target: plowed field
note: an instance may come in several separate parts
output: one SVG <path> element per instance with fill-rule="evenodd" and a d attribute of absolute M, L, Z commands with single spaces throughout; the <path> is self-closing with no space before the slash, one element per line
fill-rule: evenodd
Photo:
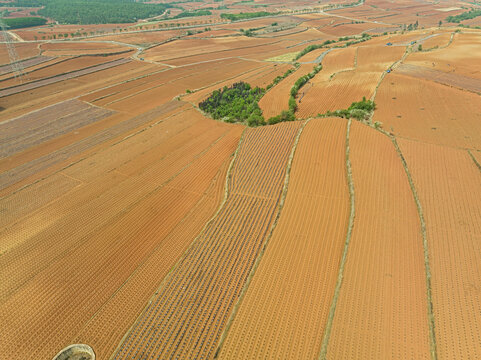
<path fill-rule="evenodd" d="M 417 79 L 393 73 L 386 76 L 377 93 L 376 102 L 378 108 L 375 113 L 373 120 L 382 122 L 385 129 L 393 132 L 398 136 L 433 143 L 458 147 L 479 149 L 481 145 L 481 114 L 479 110 L 481 106 L 481 100 L 478 95 L 468 91 L 464 91 L 427 80 Z"/>
<path fill-rule="evenodd" d="M 314 64 L 302 64 L 297 71 L 294 72 L 268 91 L 260 100 L 259 105 L 263 112 L 265 118 L 268 119 L 273 116 L 279 115 L 284 110 L 288 110 L 288 102 L 290 94 L 290 90 L 298 78 L 312 71 Z"/>
<path fill-rule="evenodd" d="M 105 156 L 114 151 L 120 156 L 122 148 L 129 147 L 129 143 L 138 143 L 142 151 L 134 157 L 128 152 L 116 160 L 124 163 L 112 172 L 102 172 L 93 178 L 78 180 L 82 184 L 69 192 L 67 202 L 64 194 L 19 222 L 8 225 L 2 233 L 0 316 L 4 325 L 9 317 L 1 352 L 8 358 L 50 358 L 61 348 L 69 344 L 79 332 L 90 340 L 96 338 L 99 330 L 90 331 L 88 325 L 106 312 L 122 313 L 122 317 L 104 323 L 108 337 L 102 336 L 97 346 L 99 353 L 109 355 L 146 303 L 148 298 L 170 268 L 192 240 L 191 236 L 200 230 L 219 202 L 223 181 L 229 159 L 236 146 L 242 129 L 212 122 L 197 115 L 197 122 L 183 122 L 185 129 L 165 135 L 168 121 L 117 144 L 96 156 L 97 160 L 107 161 Z M 77 172 L 86 174 L 94 162 L 88 159 L 68 169 L 72 180 Z M 194 222 L 171 233 L 186 217 Z M 124 291 L 137 291 L 133 298 L 127 297 Z M 54 187 L 45 191 L 59 191 Z M 89 281 L 93 276 L 100 281 Z M 126 305 L 119 298 L 128 300 Z M 151 260 L 151 256 L 156 256 L 156 261 Z"/>
<path fill-rule="evenodd" d="M 413 177 L 423 209 L 426 223 L 432 279 L 432 293 L 438 355 L 438 359 L 476 359 L 481 357 L 481 314 L 479 310 L 481 295 L 478 290 L 481 286 L 481 214 L 479 210 L 481 205 L 481 173 L 466 151 L 435 145 L 400 139 L 399 143 Z"/>
<path fill-rule="evenodd" d="M 304 129 L 297 147 L 291 171 L 287 196 L 280 219 L 232 325 L 220 353 L 219 359 L 317 359 L 329 308 L 333 295 L 346 234 L 349 203 L 346 175 L 345 152 L 346 121 L 337 119 L 317 119 L 310 122 Z"/>
<path fill-rule="evenodd" d="M 354 225 L 349 247 L 342 285 L 335 313 L 327 354 L 327 359 L 399 359 L 404 358 L 429 359 L 428 317 L 423 249 L 419 216 L 403 166 L 389 138 L 357 122 L 352 122 L 350 148 L 356 207 Z"/>
<path fill-rule="evenodd" d="M 164 358 L 212 358 L 222 330 L 237 299 L 266 236 L 275 215 L 284 179 L 288 158 L 300 125 L 299 123 L 288 123 L 275 126 L 249 130 L 246 135 L 236 161 L 229 186 L 229 197 L 221 210 L 184 256 L 155 295 L 142 315 L 128 334 L 114 359 L 129 359 L 144 356 Z"/>

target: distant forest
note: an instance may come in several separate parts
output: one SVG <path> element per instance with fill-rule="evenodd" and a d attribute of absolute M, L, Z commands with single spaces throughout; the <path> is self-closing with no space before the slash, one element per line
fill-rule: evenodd
<path fill-rule="evenodd" d="M 47 20 L 43 18 L 37 17 L 21 17 L 17 18 L 10 18 L 2 19 L 2 22 L 10 29 L 14 29 L 30 27 L 38 26 L 46 24 Z"/>
<path fill-rule="evenodd" d="M 148 18 L 162 14 L 165 10 L 172 6 L 167 4 L 146 4 L 132 0 L 16 0 L 8 5 L 19 7 L 44 7 L 36 12 L 38 15 L 53 19 L 63 24 L 95 24 L 118 23 L 126 23 L 135 22 L 139 19 Z"/>

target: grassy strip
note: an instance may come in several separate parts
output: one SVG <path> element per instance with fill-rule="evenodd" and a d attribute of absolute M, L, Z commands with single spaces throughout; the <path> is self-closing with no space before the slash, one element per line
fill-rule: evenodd
<path fill-rule="evenodd" d="M 266 90 L 267 91 L 269 90 L 280 82 L 298 69 L 300 65 L 297 63 L 295 63 L 294 66 L 295 67 L 288 70 L 282 75 L 277 76 L 271 83 L 267 85 Z"/>
<path fill-rule="evenodd" d="M 477 166 L 480 171 L 481 171 L 481 165 L 472 154 L 470 150 L 467 150 L 468 153 L 471 158 L 474 162 L 476 166 Z"/>
<path fill-rule="evenodd" d="M 437 350 L 435 334 L 435 325 L 433 309 L 431 279 L 431 273 L 429 259 L 429 252 L 427 238 L 426 226 L 422 207 L 410 172 L 406 161 L 394 136 L 383 131 L 382 132 L 389 136 L 400 158 L 408 179 L 416 205 L 419 216 L 421 227 L 421 232 L 423 240 L 424 261 L 425 265 L 426 279 L 428 314 L 430 345 L 431 360 L 437 360 Z"/>
<path fill-rule="evenodd" d="M 350 46 L 354 44 L 360 43 L 371 39 L 372 38 L 368 33 L 363 33 L 361 37 L 356 40 L 349 41 L 346 40 L 355 39 L 357 37 L 351 37 L 347 36 L 345 37 L 341 37 L 337 40 L 327 40 L 320 44 L 313 44 L 308 46 L 299 52 L 295 59 L 298 60 L 302 57 L 308 53 L 318 49 L 325 48 L 327 45 L 336 43 L 338 42 L 347 41 L 344 45 L 340 46 L 335 46 L 332 48 L 345 48 Z"/>
<path fill-rule="evenodd" d="M 351 119 L 348 120 L 346 135 L 346 171 L 349 189 L 350 205 L 350 213 L 345 242 L 342 258 L 341 259 L 339 271 L 333 298 L 331 305 L 321 346 L 319 360 L 325 360 L 327 353 L 329 340 L 338 299 L 343 279 L 343 274 L 350 242 L 354 225 L 355 213 L 355 196 L 350 157 L 350 143 L 349 145 L 350 137 Z"/>
<path fill-rule="evenodd" d="M 308 118 L 300 128 L 295 139 L 287 164 L 285 178 L 276 216 L 269 230 L 269 232 L 255 261 L 237 301 L 226 324 L 226 326 L 220 338 L 214 357 L 214 359 L 217 359 L 234 320 L 236 314 L 244 298 L 250 284 L 259 265 L 279 220 L 285 201 L 287 193 L 293 159 L 296 151 L 299 140 L 304 128 L 310 120 Z"/>

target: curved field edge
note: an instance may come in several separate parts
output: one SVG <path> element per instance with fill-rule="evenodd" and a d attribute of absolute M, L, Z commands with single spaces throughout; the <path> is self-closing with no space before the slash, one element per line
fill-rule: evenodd
<path fill-rule="evenodd" d="M 348 184 L 350 203 L 350 212 L 344 248 L 340 264 L 336 286 L 329 313 L 319 355 L 319 360 L 325 360 L 326 358 L 329 340 L 332 328 L 337 302 L 341 288 L 343 279 L 343 274 L 350 242 L 354 225 L 355 211 L 355 195 L 354 184 L 352 176 L 352 171 L 350 159 L 350 132 L 352 120 L 348 120 L 346 135 L 346 172 Z"/>
<path fill-rule="evenodd" d="M 427 307 L 429 327 L 430 350 L 431 360 L 437 360 L 437 351 L 435 329 L 435 321 L 434 316 L 432 295 L 431 274 L 429 255 L 429 251 L 426 228 L 426 224 L 423 209 L 410 171 L 408 165 L 394 136 L 389 136 L 400 158 L 402 164 L 407 176 L 418 213 L 421 226 L 421 231 L 423 242 L 424 262 L 426 278 Z"/>
<path fill-rule="evenodd" d="M 288 160 L 281 197 L 279 203 L 277 212 L 273 224 L 272 224 L 267 237 L 264 242 L 261 250 L 253 266 L 245 284 L 229 318 L 226 326 L 222 334 L 218 345 L 214 355 L 214 359 L 217 359 L 234 320 L 238 310 L 260 263 L 270 240 L 279 220 L 285 201 L 286 196 L 287 194 L 292 164 L 299 140 L 302 133 L 309 120 L 306 120 L 300 128 L 297 134 Z"/>
<path fill-rule="evenodd" d="M 149 301 L 150 302 L 167 282 L 176 268 L 181 264 L 186 255 L 204 233 L 209 226 L 219 214 L 224 207 L 229 196 L 230 188 L 230 184 L 232 177 L 233 168 L 245 137 L 246 129 L 244 129 L 235 151 L 232 155 L 232 159 L 229 165 L 226 175 L 224 189 L 224 193 L 222 201 L 213 215 L 205 224 L 202 229 L 190 245 L 184 252 L 184 253 L 171 268 L 158 288 Z M 110 357 L 111 360 L 115 357 L 123 343 L 127 339 L 139 320 L 144 314 L 148 307 L 147 304 L 128 330 L 124 335 Z"/>

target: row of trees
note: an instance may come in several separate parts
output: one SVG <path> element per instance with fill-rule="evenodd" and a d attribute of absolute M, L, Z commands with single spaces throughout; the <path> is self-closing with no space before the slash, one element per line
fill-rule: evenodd
<path fill-rule="evenodd" d="M 361 102 L 354 102 L 350 105 L 348 109 L 337 110 L 332 112 L 333 111 L 329 111 L 325 114 L 328 116 L 334 116 L 346 118 L 354 118 L 360 121 L 367 120 L 375 109 L 376 107 L 375 103 L 371 100 L 367 100 L 364 96 Z"/>
<path fill-rule="evenodd" d="M 235 14 L 226 13 L 222 13 L 220 16 L 221 18 L 226 19 L 233 21 L 243 20 L 255 18 L 260 17 L 271 16 L 279 14 L 278 12 L 273 12 L 259 11 L 261 12 L 257 12 L 243 13 L 243 12 Z"/>
<path fill-rule="evenodd" d="M 449 16 L 445 19 L 449 22 L 454 23 L 459 23 L 464 20 L 467 20 L 472 19 L 476 17 L 481 16 L 481 9 L 476 9 L 472 8 L 471 10 L 458 15 L 453 16 Z"/>

